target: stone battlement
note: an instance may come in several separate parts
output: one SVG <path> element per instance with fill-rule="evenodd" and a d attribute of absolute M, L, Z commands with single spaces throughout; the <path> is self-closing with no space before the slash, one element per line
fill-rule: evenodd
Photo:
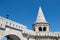
<path fill-rule="evenodd" d="M 49 36 L 52 37 L 50 36 L 55 37 L 60 37 L 60 32 L 40 32 L 36 35 L 41 36 Z"/>
<path fill-rule="evenodd" d="M 0 15 L 0 28 L 5 29 L 6 27 L 6 25 L 13 28 L 18 29 L 19 29 L 23 30 L 27 28 L 26 26 L 16 22 L 10 20 L 2 17 Z"/>

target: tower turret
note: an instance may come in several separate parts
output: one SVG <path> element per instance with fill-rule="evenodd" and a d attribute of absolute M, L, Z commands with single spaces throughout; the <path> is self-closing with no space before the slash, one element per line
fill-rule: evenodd
<path fill-rule="evenodd" d="M 33 24 L 33 30 L 37 32 L 41 32 L 39 31 L 43 32 L 51 30 L 49 29 L 49 25 L 46 20 L 42 11 L 42 10 L 40 6 L 39 9 L 37 17 L 35 24 Z"/>

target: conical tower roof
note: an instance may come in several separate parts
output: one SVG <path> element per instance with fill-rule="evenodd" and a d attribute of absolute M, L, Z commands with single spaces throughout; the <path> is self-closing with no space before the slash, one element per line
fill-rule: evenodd
<path fill-rule="evenodd" d="M 42 11 L 41 7 L 39 7 L 38 15 L 37 16 L 36 23 L 43 23 L 41 22 L 46 23 L 47 23 L 47 22 Z"/>

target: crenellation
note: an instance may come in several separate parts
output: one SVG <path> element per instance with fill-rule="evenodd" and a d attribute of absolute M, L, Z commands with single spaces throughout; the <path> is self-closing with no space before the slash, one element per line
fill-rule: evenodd
<path fill-rule="evenodd" d="M 5 25 L 3 27 L 6 25 L 17 29 L 22 29 L 22 30 L 27 28 L 26 26 L 23 25 L 10 20 L 11 20 L 7 19 L 6 18 L 0 17 L 0 26 L 3 25 L 5 23 Z M 3 21 L 4 21 L 4 22 Z M 2 23 L 3 22 L 3 23 Z"/>
<path fill-rule="evenodd" d="M 35 35 L 36 37 L 36 32 L 26 29 L 27 30 L 25 30 L 21 33 L 25 33 L 31 35 Z"/>
<path fill-rule="evenodd" d="M 60 37 L 60 31 L 59 33 L 57 32 L 40 32 L 39 31 L 38 36 L 51 36 L 56 37 Z"/>

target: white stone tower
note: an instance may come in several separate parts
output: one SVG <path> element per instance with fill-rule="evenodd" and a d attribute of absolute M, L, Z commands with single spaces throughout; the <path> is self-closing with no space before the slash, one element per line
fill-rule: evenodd
<path fill-rule="evenodd" d="M 35 24 L 33 24 L 33 30 L 37 32 L 46 32 L 50 30 L 49 24 L 47 22 L 42 11 L 41 7 L 39 7 L 39 9 L 37 17 Z"/>

